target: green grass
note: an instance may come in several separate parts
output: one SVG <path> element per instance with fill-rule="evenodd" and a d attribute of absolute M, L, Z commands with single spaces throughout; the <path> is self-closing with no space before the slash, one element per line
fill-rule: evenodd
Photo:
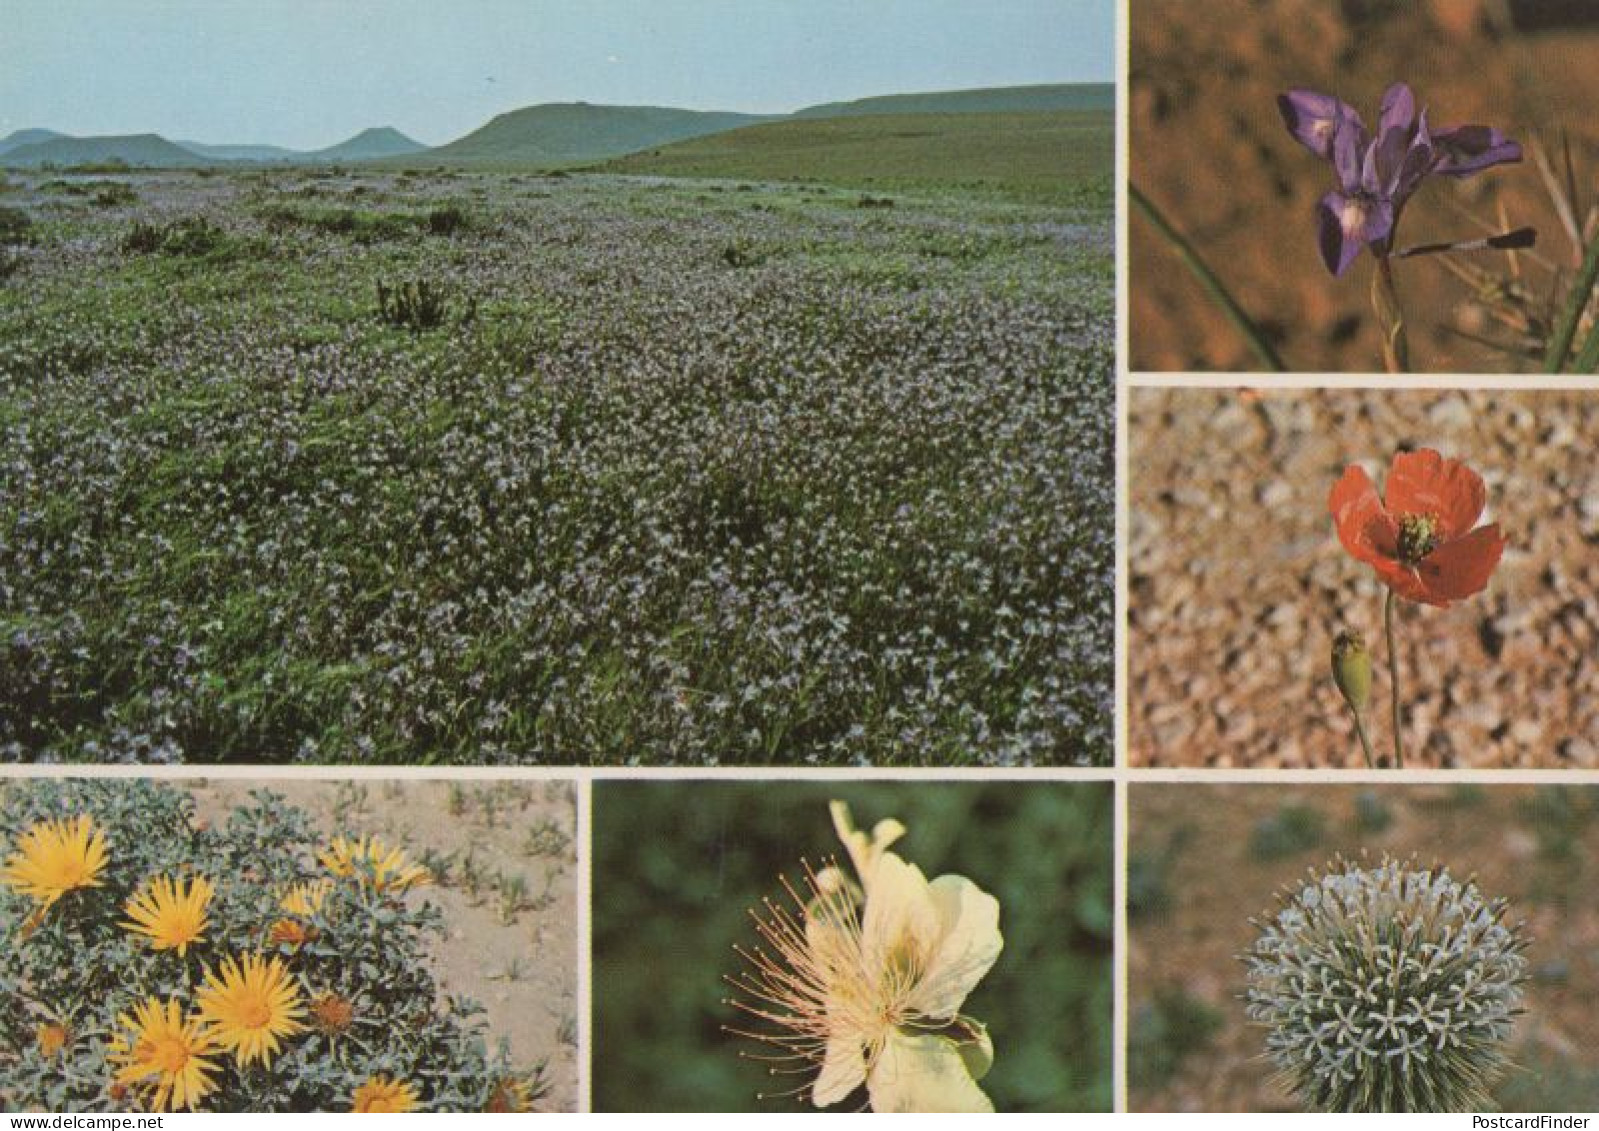
<path fill-rule="evenodd" d="M 882 191 L 952 188 L 984 190 L 1019 199 L 1073 205 L 1109 205 L 1113 162 L 1113 114 L 1103 110 L 1032 113 L 907 114 L 796 120 L 759 125 L 687 141 L 618 159 L 603 166 L 607 171 L 645 175 L 822 183 Z"/>

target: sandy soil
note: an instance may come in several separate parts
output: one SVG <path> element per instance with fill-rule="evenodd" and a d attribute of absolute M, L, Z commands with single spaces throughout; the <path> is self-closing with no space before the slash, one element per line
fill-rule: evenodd
<path fill-rule="evenodd" d="M 546 1061 L 550 1091 L 536 1106 L 539 1111 L 575 1111 L 578 1103 L 575 788 L 572 782 L 507 783 L 254 781 L 232 779 L 203 781 L 194 788 L 199 815 L 217 821 L 256 788 L 268 788 L 309 812 L 331 834 L 375 835 L 403 846 L 414 859 L 428 852 L 449 863 L 441 882 L 410 897 L 431 900 L 443 909 L 449 937 L 436 953 L 436 974 L 444 991 L 471 996 L 486 1006 L 490 1045 L 505 1037 L 518 1066 Z M 518 898 L 498 877 L 524 878 L 526 891 Z"/>
<path fill-rule="evenodd" d="M 1407 80 L 1440 128 L 1469 122 L 1497 126 L 1523 145 L 1569 137 L 1580 209 L 1599 199 L 1599 5 L 1552 0 L 1516 4 L 1508 0 L 1344 0 L 1131 0 L 1129 87 L 1130 177 L 1189 238 L 1272 339 L 1290 368 L 1302 371 L 1373 371 L 1381 368 L 1377 331 L 1369 311 L 1370 257 L 1366 254 L 1338 280 L 1327 273 L 1316 252 L 1314 213 L 1319 198 L 1333 187 L 1331 170 L 1287 134 L 1276 109 L 1275 95 L 1296 85 L 1339 95 L 1372 126 L 1384 88 Z M 1539 306 L 1555 291 L 1555 275 L 1580 263 L 1531 157 L 1460 181 L 1434 177 L 1405 210 L 1400 231 L 1401 245 L 1475 237 L 1526 224 L 1539 229 L 1538 248 L 1517 258 L 1523 286 Z M 1241 340 L 1141 216 L 1129 218 L 1131 366 L 1134 370 L 1257 369 Z M 1435 256 L 1399 264 L 1399 286 L 1412 328 L 1412 367 L 1435 372 L 1526 370 L 1529 362 L 1474 344 L 1462 334 L 1504 338 L 1484 303 Z M 1491 271 L 1508 272 L 1513 264 L 1500 252 L 1462 258 Z"/>
<path fill-rule="evenodd" d="M 1446 610 L 1402 603 L 1397 619 L 1408 766 L 1599 768 L 1599 475 L 1592 458 L 1592 439 L 1599 434 L 1599 395 L 1584 392 L 1266 391 L 1134 389 L 1130 398 L 1129 746 L 1132 765 L 1337 768 L 1363 765 L 1349 716 L 1329 677 L 1330 641 L 1342 625 L 1365 635 L 1377 666 L 1368 728 L 1379 753 L 1391 745 L 1381 587 L 1373 571 L 1341 550 L 1327 510 L 1327 494 L 1348 463 L 1360 462 L 1382 488 L 1391 454 L 1401 446 L 1432 447 L 1470 464 L 1487 482 L 1488 520 L 1500 523 L 1510 543 L 1486 592 Z"/>
<path fill-rule="evenodd" d="M 1247 919 L 1275 909 L 1275 892 L 1337 855 L 1418 856 L 1422 864 L 1443 863 L 1458 877 L 1475 874 L 1484 893 L 1509 899 L 1513 918 L 1527 921 L 1532 979 L 1512 1043 L 1523 1076 L 1505 1081 L 1528 1099 L 1594 1105 L 1599 1074 L 1599 900 L 1592 895 L 1599 830 L 1593 820 L 1594 791 L 1578 787 L 1579 831 L 1558 858 L 1540 838 L 1539 795 L 1532 787 L 1513 786 L 1472 789 L 1435 786 L 1384 787 L 1375 792 L 1392 823 L 1380 831 L 1356 826 L 1356 788 L 1324 786 L 1134 785 L 1130 798 L 1130 859 L 1134 865 L 1167 859 L 1165 906 L 1130 918 L 1128 1016 L 1150 1003 L 1157 988 L 1180 989 L 1218 1011 L 1222 1024 L 1208 1044 L 1190 1050 L 1173 1076 L 1158 1086 L 1129 1089 L 1131 1110 L 1293 1110 L 1291 1099 L 1272 1083 L 1273 1067 L 1261 1058 L 1263 1035 L 1246 1020 L 1238 997 L 1244 990 L 1244 970 L 1237 957 L 1255 938 Z M 1288 805 L 1320 811 L 1326 827 L 1318 845 L 1269 861 L 1251 847 L 1251 831 Z"/>

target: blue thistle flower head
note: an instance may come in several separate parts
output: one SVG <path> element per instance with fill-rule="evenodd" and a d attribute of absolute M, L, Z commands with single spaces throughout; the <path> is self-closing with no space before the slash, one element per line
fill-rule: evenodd
<path fill-rule="evenodd" d="M 1442 868 L 1422 869 L 1386 857 L 1375 868 L 1340 860 L 1280 895 L 1281 908 L 1256 924 L 1260 936 L 1242 957 L 1248 969 L 1247 1010 L 1250 1019 L 1267 1029 L 1266 1051 L 1280 1070 L 1280 1079 L 1308 1109 L 1325 1112 L 1455 1112 L 1485 1109 L 1491 1088 L 1509 1064 L 1504 1050 L 1520 1007 L 1527 968 L 1522 924 L 1507 925 L 1505 901 L 1485 899 L 1473 881 L 1461 883 Z"/>

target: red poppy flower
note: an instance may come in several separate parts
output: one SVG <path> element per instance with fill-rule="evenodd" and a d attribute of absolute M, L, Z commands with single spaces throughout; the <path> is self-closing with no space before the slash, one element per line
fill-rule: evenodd
<path fill-rule="evenodd" d="M 1483 590 L 1501 557 L 1506 542 L 1497 524 L 1472 529 L 1485 507 L 1486 493 L 1482 478 L 1460 461 L 1444 458 L 1434 450 L 1396 453 L 1388 475 L 1385 497 L 1380 497 L 1365 470 L 1351 464 L 1333 489 L 1328 502 L 1341 543 L 1351 555 L 1375 568 L 1382 581 L 1401 597 L 1443 608 Z"/>

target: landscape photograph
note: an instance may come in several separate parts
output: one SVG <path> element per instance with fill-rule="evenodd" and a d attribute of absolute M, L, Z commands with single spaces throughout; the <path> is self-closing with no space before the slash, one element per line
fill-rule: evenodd
<path fill-rule="evenodd" d="M 1108 765 L 1112 760 L 1114 553 L 1113 5 L 1110 0 L 665 2 L 131 4 L 24 0 L 8 5 L 0 68 L 0 761 L 717 765 Z"/>

